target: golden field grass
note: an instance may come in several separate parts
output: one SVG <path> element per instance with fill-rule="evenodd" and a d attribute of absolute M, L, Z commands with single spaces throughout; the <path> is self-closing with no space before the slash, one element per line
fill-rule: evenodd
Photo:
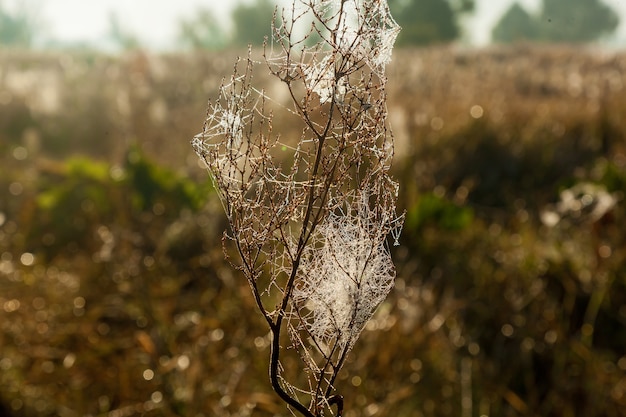
<path fill-rule="evenodd" d="M 394 169 L 401 188 L 400 207 L 408 213 L 400 247 L 393 251 L 399 276 L 394 290 L 365 330 L 336 386 L 346 398 L 346 416 L 601 416 L 626 416 L 626 198 L 626 54 L 579 47 L 521 45 L 480 50 L 441 48 L 397 51 L 389 70 L 389 116 L 397 142 Z M 267 383 L 268 330 L 257 314 L 245 280 L 223 260 L 221 237 L 226 225 L 219 203 L 188 142 L 202 127 L 207 100 L 214 98 L 222 76 L 228 76 L 238 52 L 215 54 L 110 56 L 3 51 L 0 57 L 0 416 L 255 416 L 288 415 Z M 281 105 L 288 105 L 286 94 L 259 65 L 255 80 Z M 286 137 L 300 134 L 289 118 L 276 117 L 274 129 Z M 584 190 L 569 201 L 567 190 Z"/>

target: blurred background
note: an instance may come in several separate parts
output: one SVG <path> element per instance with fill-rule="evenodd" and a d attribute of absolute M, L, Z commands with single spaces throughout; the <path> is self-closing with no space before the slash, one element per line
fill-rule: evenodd
<path fill-rule="evenodd" d="M 346 417 L 371 416 L 555 416 L 626 416 L 626 37 L 626 2 L 619 0 L 388 0 L 402 30 L 388 72 L 389 116 L 397 141 L 393 171 L 401 186 L 400 206 L 407 216 L 400 246 L 393 249 L 398 275 L 395 288 L 366 328 L 336 384 L 346 399 Z M 0 416 L 288 416 L 267 382 L 268 330 L 256 311 L 246 281 L 223 260 L 221 237 L 226 225 L 219 200 L 188 142 L 203 126 L 207 99 L 214 99 L 220 82 L 251 43 L 258 47 L 268 30 L 275 3 L 269 0 L 245 1 L 0 0 Z M 284 100 L 283 88 L 258 64 L 254 82 Z M 299 134 L 291 124 L 276 118 L 274 129 L 284 135 Z"/>
<path fill-rule="evenodd" d="M 291 4 L 291 0 L 244 0 L 219 2 L 206 0 L 150 1 L 99 0 L 90 2 L 74 0 L 2 0 L 2 41 L 4 45 L 27 46 L 42 49 L 93 49 L 108 51 L 117 51 L 140 48 L 155 51 L 175 51 L 197 47 L 216 50 L 249 43 L 261 44 L 267 28 L 264 21 L 276 5 L 286 6 Z M 568 42 L 595 41 L 605 46 L 626 47 L 626 24 L 621 23 L 626 12 L 626 3 L 621 0 L 437 0 L 388 0 L 394 14 L 404 28 L 402 44 L 420 45 L 456 41 L 459 45 L 484 46 L 494 42 L 512 42 L 522 40 L 550 42 Z"/>

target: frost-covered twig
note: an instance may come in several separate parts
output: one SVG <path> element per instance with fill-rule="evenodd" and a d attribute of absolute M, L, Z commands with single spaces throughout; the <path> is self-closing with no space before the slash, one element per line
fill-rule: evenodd
<path fill-rule="evenodd" d="M 238 251 L 241 269 L 248 281 L 257 304 L 271 331 L 270 377 L 273 388 L 292 410 L 306 416 L 339 415 L 343 412 L 343 398 L 336 392 L 335 382 L 349 352 L 354 346 L 362 329 L 392 288 L 395 274 L 388 246 L 389 234 L 396 242 L 404 219 L 396 215 L 397 185 L 388 174 L 393 154 L 393 138 L 387 124 L 385 65 L 390 61 L 392 48 L 399 29 L 390 14 L 386 0 L 299 0 L 277 14 L 272 38 L 266 44 L 264 58 L 271 73 L 284 85 L 292 100 L 292 108 L 284 108 L 281 116 L 301 125 L 301 138 L 282 139 L 272 131 L 273 114 L 281 109 L 270 110 L 272 99 L 252 85 L 253 61 L 249 53 L 242 73 L 236 65 L 233 75 L 221 85 L 218 101 L 210 104 L 204 130 L 193 139 L 193 147 L 207 165 L 230 224 L 229 237 Z M 292 368 L 295 360 L 300 361 L 305 372 Z M 298 36 L 306 21 L 313 21 L 303 35 Z"/>

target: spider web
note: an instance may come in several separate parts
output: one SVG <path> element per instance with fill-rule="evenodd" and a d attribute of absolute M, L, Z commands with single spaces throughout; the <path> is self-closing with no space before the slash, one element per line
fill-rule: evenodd
<path fill-rule="evenodd" d="M 342 351 L 353 347 L 367 321 L 371 318 L 377 306 L 385 299 L 392 287 L 395 276 L 395 269 L 385 242 L 390 224 L 382 223 L 378 215 L 369 206 L 369 197 L 366 191 L 354 197 L 352 202 L 345 202 L 343 207 L 329 214 L 324 223 L 318 226 L 316 236 L 306 252 L 300 272 L 298 284 L 294 292 L 294 301 L 299 309 L 299 316 L 317 345 L 327 348 L 336 344 Z"/>
<path fill-rule="evenodd" d="M 404 218 L 395 215 L 398 186 L 388 174 L 393 154 L 393 137 L 387 127 L 386 84 L 385 72 L 399 28 L 391 16 L 386 0 L 298 0 L 321 24 L 319 41 L 313 46 L 295 50 L 301 41 L 294 40 L 293 28 L 307 15 L 302 11 L 282 11 L 283 23 L 275 27 L 270 50 L 265 59 L 271 73 L 287 84 L 290 92 L 302 92 L 304 97 L 291 108 L 280 106 L 252 85 L 252 62 L 249 57 L 244 73 L 234 72 L 232 77 L 220 86 L 218 100 L 210 103 L 204 128 L 192 141 L 193 148 L 206 163 L 229 221 L 231 239 L 235 242 L 241 258 L 240 268 L 248 279 L 258 305 L 268 321 L 284 315 L 291 346 L 306 366 L 309 388 L 300 388 L 285 379 L 283 365 L 279 362 L 279 378 L 284 389 L 295 398 L 304 393 L 324 403 L 345 356 L 353 347 L 365 325 L 393 286 L 395 271 L 386 240 L 390 234 L 396 245 Z M 272 115 L 264 108 L 268 102 L 305 123 L 297 143 L 285 143 L 271 135 Z M 284 311 L 275 302 L 289 293 L 285 285 L 294 276 L 292 296 Z"/>
<path fill-rule="evenodd" d="M 365 60 L 372 70 L 376 71 L 380 75 L 384 74 L 385 67 L 390 61 L 394 43 L 400 31 L 400 27 L 392 17 L 386 0 L 324 0 L 315 2 L 311 6 L 319 18 L 326 21 L 325 26 L 335 32 L 338 36 L 327 39 L 331 46 L 345 55 L 349 55 L 356 60 Z"/>

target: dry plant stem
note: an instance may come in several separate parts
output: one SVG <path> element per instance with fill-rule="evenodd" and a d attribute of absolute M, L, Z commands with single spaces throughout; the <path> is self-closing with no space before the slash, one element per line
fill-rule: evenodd
<path fill-rule="evenodd" d="M 281 398 L 305 416 L 315 417 L 309 410 L 283 390 L 280 384 L 278 370 L 280 355 L 280 336 L 287 306 L 291 297 L 295 280 L 296 279 L 301 256 L 310 235 L 315 230 L 315 220 L 309 229 L 309 223 L 311 215 L 314 209 L 313 205 L 314 199 L 314 187 L 317 181 L 317 173 L 319 168 L 325 136 L 320 134 L 317 139 L 319 140 L 312 177 L 312 186 L 308 197 L 308 201 L 299 239 L 296 257 L 293 261 L 292 270 L 284 292 L 283 297 L 276 321 L 270 324 L 272 332 L 272 346 L 270 362 L 270 377 L 273 388 Z M 302 116 L 309 126 L 312 124 L 306 115 L 301 112 Z M 316 219 L 317 221 L 321 209 L 317 214 Z M 258 289 L 253 288 L 253 292 L 258 292 Z M 293 98 L 293 91 L 290 87 L 290 91 Z M 326 128 L 327 132 L 330 122 L 329 122 Z M 333 107 L 331 103 L 331 114 Z M 267 313 L 263 314 L 267 317 Z"/>
<path fill-rule="evenodd" d="M 221 85 L 218 101 L 210 104 L 203 132 L 194 138 L 193 147 L 206 163 L 227 215 L 231 233 L 224 238 L 225 253 L 229 241 L 234 241 L 238 256 L 233 263 L 246 276 L 258 308 L 267 322 L 271 333 L 270 378 L 271 386 L 292 411 L 307 417 L 343 414 L 343 397 L 336 393 L 335 381 L 366 322 L 391 289 L 395 275 L 386 240 L 390 233 L 396 240 L 403 220 L 395 215 L 397 185 L 388 174 L 393 152 L 393 139 L 387 125 L 384 66 L 390 59 L 391 48 L 399 29 L 391 17 L 385 0 L 303 0 L 293 2 L 291 12 L 282 11 L 280 23 L 273 26 L 272 42 L 265 47 L 263 56 L 268 69 L 287 89 L 293 108 L 282 107 L 251 85 L 253 60 L 249 52 L 244 73 L 239 73 L 236 65 L 232 76 Z M 302 126 L 302 135 L 297 143 L 273 136 L 272 111 L 281 111 L 285 117 L 295 118 Z M 284 355 L 291 360 L 300 360 L 308 378 L 308 386 L 302 384 L 300 372 L 284 367 Z M 293 30 L 306 18 L 313 18 L 311 30 L 300 39 Z M 313 33 L 320 38 L 313 47 L 305 47 Z M 274 107 L 270 113 L 266 108 L 269 102 Z"/>

